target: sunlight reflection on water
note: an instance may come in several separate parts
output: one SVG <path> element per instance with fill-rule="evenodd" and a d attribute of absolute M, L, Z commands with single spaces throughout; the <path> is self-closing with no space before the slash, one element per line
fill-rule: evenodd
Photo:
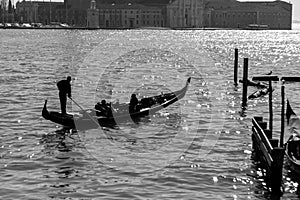
<path fill-rule="evenodd" d="M 260 180 L 260 170 L 255 169 L 251 159 L 251 117 L 255 115 L 268 116 L 267 98 L 250 101 L 245 117 L 240 115 L 241 85 L 236 90 L 232 85 L 233 48 L 240 48 L 240 67 L 244 56 L 250 59 L 249 76 L 268 73 L 271 69 L 275 75 L 299 75 L 300 38 L 299 31 L 153 31 L 146 30 L 132 31 L 53 31 L 31 30 L 0 30 L 1 42 L 0 68 L 1 98 L 0 111 L 1 143 L 0 148 L 1 182 L 7 183 L 0 187 L 0 199 L 37 198 L 68 198 L 72 199 L 93 198 L 117 199 L 140 198 L 155 199 L 162 197 L 169 199 L 247 199 L 263 199 L 265 195 L 264 182 Z M 149 122 L 143 122 L 138 125 L 127 124 L 119 130 L 107 129 L 102 130 L 113 137 L 117 152 L 110 147 L 106 137 L 99 136 L 99 130 L 65 134 L 58 126 L 41 118 L 41 109 L 45 99 L 49 99 L 49 110 L 59 110 L 59 104 L 55 82 L 69 74 L 76 78 L 73 82 L 73 96 L 83 107 L 88 108 L 101 98 L 112 97 L 112 100 L 128 101 L 129 95 L 136 87 L 130 86 L 135 80 L 139 83 L 141 95 L 152 95 L 162 88 L 173 90 L 181 88 L 189 75 L 193 77 L 191 86 L 185 98 L 158 114 Z M 145 158 L 141 152 L 157 148 L 171 141 L 179 128 L 186 131 L 194 130 L 193 141 L 186 151 L 179 150 L 177 158 L 159 172 L 149 173 L 137 170 L 136 166 L 144 170 L 153 168 L 146 160 L 150 159 L 154 164 L 162 161 L 159 156 Z M 289 178 L 290 173 L 285 170 L 285 198 L 296 198 L 298 191 L 297 180 Z M 286 93 L 297 110 L 300 99 L 297 94 L 300 89 L 298 84 L 288 84 Z M 274 105 L 274 114 L 279 116 L 280 108 L 279 85 L 275 84 Z M 120 131 L 139 138 L 137 144 L 120 136 Z M 91 149 L 104 157 L 102 163 L 91 153 Z M 130 161 L 131 171 L 122 171 L 122 165 Z M 112 70 L 104 74 L 90 70 L 99 68 Z M 120 84 L 109 94 L 109 83 Z M 68 102 L 68 110 L 78 111 L 77 107 Z M 279 130 L 279 118 L 275 117 L 275 129 Z M 97 144 L 86 149 L 87 141 Z M 178 149 L 170 146 L 169 151 L 174 154 Z M 208 155 L 202 157 L 198 155 L 209 150 Z M 144 165 L 135 165 L 135 161 L 143 161 Z M 183 56 L 189 62 L 178 62 Z M 241 66 L 238 75 L 242 76 Z M 174 68 L 180 72 L 173 73 Z M 255 91 L 251 87 L 249 93 Z M 98 140 L 93 139 L 93 133 Z"/>

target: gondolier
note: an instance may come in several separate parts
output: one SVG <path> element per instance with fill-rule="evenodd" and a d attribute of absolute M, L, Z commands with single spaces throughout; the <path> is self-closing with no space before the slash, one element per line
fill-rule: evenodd
<path fill-rule="evenodd" d="M 70 85 L 71 80 L 71 76 L 68 76 L 66 80 L 62 80 L 57 83 L 57 86 L 59 91 L 59 95 L 61 107 L 61 114 L 64 115 L 66 114 L 66 110 L 67 96 L 67 94 L 70 99 L 71 97 L 71 83 Z"/>

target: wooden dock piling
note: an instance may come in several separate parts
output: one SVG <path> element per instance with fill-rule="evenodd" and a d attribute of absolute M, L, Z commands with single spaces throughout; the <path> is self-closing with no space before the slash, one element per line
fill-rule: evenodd
<path fill-rule="evenodd" d="M 266 175 L 265 179 L 266 179 L 267 186 L 271 188 L 272 194 L 280 194 L 282 191 L 282 172 L 284 156 L 284 148 L 278 146 L 280 140 L 276 139 L 272 139 L 272 132 L 266 129 L 267 127 L 267 123 L 263 121 L 263 117 L 254 117 L 252 120 L 253 125 L 252 128 L 253 133 L 252 135 L 253 147 L 255 155 L 259 160 L 264 167 L 266 171 Z"/>
<path fill-rule="evenodd" d="M 252 120 L 253 127 L 252 125 L 252 142 L 254 157 L 264 168 L 266 173 L 264 177 L 268 188 L 271 190 L 271 199 L 279 199 L 282 194 L 283 190 L 282 183 L 282 176 L 284 157 L 285 152 L 284 141 L 284 135 L 285 113 L 285 90 L 284 81 L 295 82 L 300 82 L 300 77 L 282 77 L 281 79 L 283 82 L 281 88 L 282 105 L 281 110 L 281 132 L 279 140 L 273 138 L 273 109 L 272 94 L 273 90 L 272 85 L 272 81 L 279 81 L 278 76 L 273 76 L 270 75 L 266 76 L 257 76 L 252 78 L 253 81 L 269 81 L 269 121 L 270 119 L 269 129 L 267 129 L 267 123 L 263 121 L 263 117 L 254 117 Z M 244 90 L 243 93 L 243 105 L 244 103 Z M 245 76 L 247 72 L 244 72 L 244 78 Z"/>
<path fill-rule="evenodd" d="M 246 107 L 247 105 L 247 101 L 248 97 L 247 96 L 248 76 L 248 58 L 244 58 L 244 62 L 243 75 L 243 87 L 242 102 L 242 107 Z"/>
<path fill-rule="evenodd" d="M 238 50 L 236 47 L 235 52 L 234 67 L 234 85 L 237 86 L 238 84 Z"/>
<path fill-rule="evenodd" d="M 281 127 L 280 142 L 280 147 L 283 147 L 284 139 L 284 133 L 285 125 L 284 127 L 285 121 L 285 88 L 284 84 L 282 84 L 281 89 L 282 104 L 281 107 L 282 105 L 281 109 L 282 107 L 281 112 Z"/>
<path fill-rule="evenodd" d="M 269 129 L 272 134 L 273 128 L 273 106 L 272 97 L 273 95 L 272 82 L 273 81 L 269 80 Z"/>

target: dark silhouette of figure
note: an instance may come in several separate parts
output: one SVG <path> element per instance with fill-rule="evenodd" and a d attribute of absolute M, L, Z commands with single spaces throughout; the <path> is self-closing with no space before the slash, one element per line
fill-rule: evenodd
<path fill-rule="evenodd" d="M 129 105 L 129 112 L 132 113 L 136 112 L 138 110 L 137 106 L 138 104 L 138 100 L 136 96 L 136 94 L 132 94 L 131 97 Z"/>
<path fill-rule="evenodd" d="M 111 111 L 111 109 L 106 102 L 106 100 L 102 100 L 100 104 L 99 101 L 95 106 L 96 111 L 97 109 L 96 113 L 99 115 L 100 114 L 106 116 L 110 115 Z"/>
<path fill-rule="evenodd" d="M 102 107 L 100 102 L 99 102 L 95 105 L 96 115 L 99 116 L 100 116 L 101 110 Z"/>
<path fill-rule="evenodd" d="M 102 100 L 101 103 L 101 108 L 103 112 L 104 112 L 106 116 L 108 115 L 108 111 L 109 109 L 107 104 L 105 100 Z"/>
<path fill-rule="evenodd" d="M 71 83 L 70 85 L 71 80 L 71 76 L 68 76 L 66 80 L 62 80 L 57 83 L 57 86 L 59 91 L 59 95 L 61 107 L 61 114 L 65 115 L 66 114 L 66 110 L 67 96 L 67 94 L 70 99 L 71 97 Z"/>

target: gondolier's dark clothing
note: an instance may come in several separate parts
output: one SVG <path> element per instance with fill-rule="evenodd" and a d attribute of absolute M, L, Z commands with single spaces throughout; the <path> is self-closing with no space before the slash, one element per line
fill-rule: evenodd
<path fill-rule="evenodd" d="M 59 95 L 61 107 L 61 112 L 62 114 L 66 114 L 66 110 L 67 96 L 67 94 L 70 99 L 71 97 L 71 86 L 70 81 L 66 80 L 62 80 L 58 82 L 57 85 L 59 91 Z"/>
<path fill-rule="evenodd" d="M 132 113 L 133 113 L 139 110 L 138 107 L 138 102 L 139 102 L 135 94 L 132 94 L 130 101 L 129 108 L 129 112 Z"/>

